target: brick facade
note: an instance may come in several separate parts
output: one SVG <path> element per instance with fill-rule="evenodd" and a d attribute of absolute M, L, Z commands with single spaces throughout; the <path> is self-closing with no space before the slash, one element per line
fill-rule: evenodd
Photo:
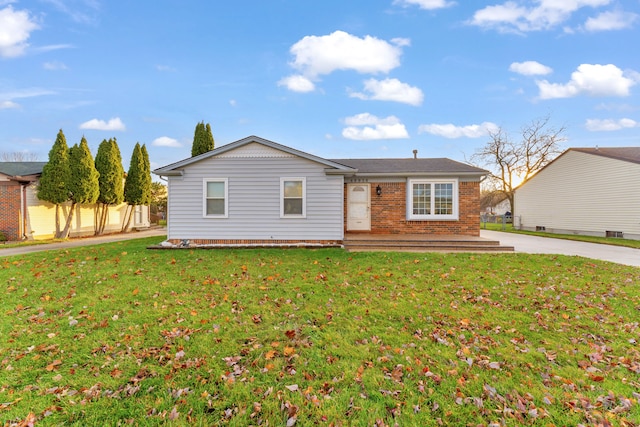
<path fill-rule="evenodd" d="M 0 230 L 7 240 L 13 241 L 21 239 L 20 231 L 21 199 L 21 187 L 18 183 L 12 182 L 0 182 Z"/>
<path fill-rule="evenodd" d="M 378 234 L 411 234 L 456 235 L 479 236 L 480 232 L 480 182 L 459 182 L 458 187 L 459 219 L 438 221 L 428 220 L 406 220 L 407 182 L 370 182 L 371 194 L 371 230 L 367 233 Z M 345 221 L 344 226 L 347 233 L 347 188 L 345 183 L 344 217 Z M 383 192 L 379 197 L 376 193 L 376 188 L 379 184 Z"/>

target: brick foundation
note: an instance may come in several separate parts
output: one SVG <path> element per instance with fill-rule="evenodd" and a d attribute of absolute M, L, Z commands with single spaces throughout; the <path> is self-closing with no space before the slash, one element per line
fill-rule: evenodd
<path fill-rule="evenodd" d="M 4 182 L 0 184 L 0 230 L 7 240 L 11 241 L 20 240 L 21 236 L 20 224 L 21 220 L 20 216 L 21 214 L 21 187 L 18 183 L 10 182 Z"/>
<path fill-rule="evenodd" d="M 440 221 L 429 220 L 411 221 L 406 219 L 407 182 L 370 182 L 371 194 L 371 230 L 366 233 L 379 234 L 419 234 L 480 236 L 480 189 L 479 182 L 458 182 L 459 219 Z M 345 184 L 344 216 L 345 220 L 344 226 L 346 233 L 347 203 L 346 199 L 348 192 Z M 376 188 L 379 184 L 383 192 L 379 197 L 376 193 Z"/>
<path fill-rule="evenodd" d="M 336 247 L 342 245 L 342 241 L 334 240 L 276 240 L 248 239 L 244 240 L 240 239 L 169 239 L 168 242 L 178 247 L 244 247 L 249 248 L 256 247 Z M 184 243 L 188 241 L 188 244 Z"/>

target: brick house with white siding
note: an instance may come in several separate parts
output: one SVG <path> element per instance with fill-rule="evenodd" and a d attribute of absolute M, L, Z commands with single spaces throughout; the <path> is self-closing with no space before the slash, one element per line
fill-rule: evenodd
<path fill-rule="evenodd" d="M 166 177 L 168 184 L 168 241 L 174 243 L 188 241 L 192 244 L 213 245 L 286 245 L 305 243 L 330 246 L 341 244 L 347 233 L 480 236 L 480 182 L 488 172 L 482 169 L 445 158 L 368 159 L 325 159 L 255 136 L 251 136 L 202 154 L 153 170 L 155 174 Z"/>

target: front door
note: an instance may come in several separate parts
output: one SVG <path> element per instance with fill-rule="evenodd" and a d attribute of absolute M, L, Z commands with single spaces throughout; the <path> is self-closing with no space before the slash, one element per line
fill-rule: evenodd
<path fill-rule="evenodd" d="M 370 231 L 371 227 L 371 220 L 370 213 L 371 209 L 370 204 L 370 184 L 347 184 L 347 231 Z"/>

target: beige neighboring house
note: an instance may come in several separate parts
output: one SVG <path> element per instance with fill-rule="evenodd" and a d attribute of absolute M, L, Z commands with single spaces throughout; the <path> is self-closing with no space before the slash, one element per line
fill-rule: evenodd
<path fill-rule="evenodd" d="M 0 230 L 8 240 L 41 240 L 54 238 L 55 233 L 55 205 L 38 199 L 37 194 L 38 179 L 46 162 L 0 162 Z M 88 236 L 95 234 L 95 222 L 96 204 L 90 205 L 77 205 L 74 215 L 70 233 L 70 237 Z M 127 207 L 126 203 L 110 206 L 105 234 L 120 232 Z M 131 222 L 131 228 L 145 228 L 150 226 L 149 206 L 134 206 L 134 215 Z M 62 228 L 69 212 L 70 203 L 61 204 L 60 212 Z"/>
<path fill-rule="evenodd" d="M 618 237 L 640 240 L 640 147 L 570 148 L 527 181 L 515 190 L 515 212 L 514 225 L 526 230 L 537 230 L 555 233 Z"/>

